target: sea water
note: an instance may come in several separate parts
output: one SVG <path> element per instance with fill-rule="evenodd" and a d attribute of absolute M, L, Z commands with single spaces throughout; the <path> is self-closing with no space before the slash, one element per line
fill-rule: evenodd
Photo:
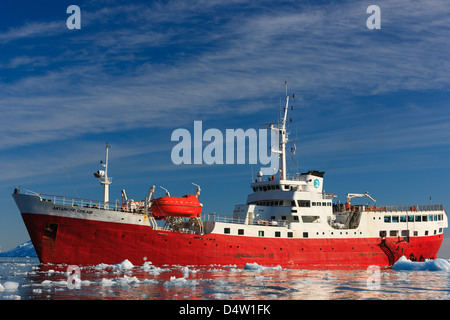
<path fill-rule="evenodd" d="M 175 265 L 155 266 L 148 262 L 143 265 L 136 266 L 127 260 L 115 265 L 101 264 L 93 266 L 71 266 L 60 264 L 40 264 L 37 258 L 2 257 L 0 261 L 0 300 L 114 300 L 190 300 L 194 299 L 207 300 L 256 300 L 261 301 L 311 299 L 380 299 L 384 300 L 407 299 L 434 299 L 443 300 L 450 299 L 450 264 L 448 259 L 439 259 L 423 262 L 412 262 L 403 258 L 392 268 L 347 268 L 330 266 L 305 269 L 292 269 L 277 267 L 267 267 L 249 263 L 244 267 L 215 265 L 205 266 L 179 266 Z"/>

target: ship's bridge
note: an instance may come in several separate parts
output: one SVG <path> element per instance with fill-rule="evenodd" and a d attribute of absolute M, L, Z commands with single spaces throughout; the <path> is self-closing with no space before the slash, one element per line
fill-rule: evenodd
<path fill-rule="evenodd" d="M 275 176 L 269 177 L 266 181 L 260 178 L 251 184 L 253 191 L 247 198 L 247 204 L 254 204 L 262 201 L 283 200 L 294 200 L 299 198 L 312 199 L 323 199 L 322 190 L 324 172 L 312 170 L 290 179 L 282 180 L 275 179 Z M 301 197 L 298 192 L 302 192 Z"/>

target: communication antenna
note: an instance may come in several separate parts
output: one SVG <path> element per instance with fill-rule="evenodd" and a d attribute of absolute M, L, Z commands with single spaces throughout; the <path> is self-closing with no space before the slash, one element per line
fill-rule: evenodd
<path fill-rule="evenodd" d="M 66 172 L 67 177 L 72 186 L 73 189 L 78 198 L 80 198 L 80 197 L 70 177 L 68 170 L 66 166 L 64 166 L 64 168 Z"/>

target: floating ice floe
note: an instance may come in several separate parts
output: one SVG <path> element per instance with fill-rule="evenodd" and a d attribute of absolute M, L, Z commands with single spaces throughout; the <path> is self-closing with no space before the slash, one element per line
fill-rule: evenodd
<path fill-rule="evenodd" d="M 67 286 L 69 285 L 68 281 L 64 280 L 56 281 L 49 280 L 45 280 L 38 284 L 33 284 L 34 286 L 38 286 L 53 287 L 58 286 L 62 287 Z M 83 280 L 77 279 L 73 285 L 78 286 L 89 286 L 91 283 L 91 281 L 87 280 Z"/>
<path fill-rule="evenodd" d="M 127 259 L 122 262 L 118 264 L 115 264 L 114 266 L 121 271 L 130 270 L 134 268 L 134 265 Z"/>
<path fill-rule="evenodd" d="M 171 276 L 170 280 L 165 282 L 163 285 L 165 287 L 191 287 L 195 286 L 199 284 L 199 282 L 195 280 L 188 280 L 183 277 L 179 278 L 174 277 L 176 276 Z"/>
<path fill-rule="evenodd" d="M 165 271 L 169 271 L 171 269 L 166 269 L 154 266 L 151 262 L 145 262 L 143 266 L 141 266 L 141 269 L 146 272 L 147 272 L 152 275 L 156 276 Z"/>
<path fill-rule="evenodd" d="M 118 278 L 118 281 L 120 285 L 124 286 L 136 284 L 139 284 L 140 281 L 139 280 L 136 276 L 131 277 L 131 276 L 129 277 L 125 275 L 124 276 L 123 278 Z"/>
<path fill-rule="evenodd" d="M 138 285 L 142 283 L 146 284 L 157 283 L 159 282 L 156 280 L 148 279 L 140 280 L 135 276 L 128 276 L 124 275 L 124 277 L 121 277 L 110 279 L 103 278 L 100 283 L 103 286 L 116 286 L 114 285 L 123 286 Z"/>
<path fill-rule="evenodd" d="M 259 264 L 255 263 L 248 263 L 244 266 L 244 270 L 260 271 L 271 270 L 282 270 L 282 267 L 278 265 L 279 266 L 272 267 L 260 266 Z"/>
<path fill-rule="evenodd" d="M 20 283 L 11 281 L 7 281 L 3 283 L 3 284 L 4 285 L 0 284 L 0 292 L 5 291 L 16 291 L 18 288 Z"/>
<path fill-rule="evenodd" d="M 446 260 L 442 259 L 426 260 L 422 262 L 412 261 L 408 260 L 405 256 L 401 256 L 397 262 L 395 262 L 392 269 L 396 271 L 403 271 L 407 270 L 418 271 L 450 271 L 450 263 Z"/>
<path fill-rule="evenodd" d="M 103 263 L 101 263 L 93 267 L 96 270 L 101 270 L 109 272 L 111 271 L 120 272 L 126 272 L 134 268 L 134 265 L 127 259 L 126 259 L 120 263 L 112 265 Z"/>

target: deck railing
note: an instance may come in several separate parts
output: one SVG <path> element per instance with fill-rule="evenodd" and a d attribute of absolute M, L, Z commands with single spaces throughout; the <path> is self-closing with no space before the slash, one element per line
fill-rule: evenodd
<path fill-rule="evenodd" d="M 41 194 L 28 190 L 20 190 L 20 193 L 23 194 L 34 195 L 39 196 L 42 202 L 50 202 L 54 204 L 61 205 L 69 205 L 74 207 L 91 208 L 101 209 L 115 211 L 121 211 L 121 203 L 117 200 L 114 202 L 109 202 L 105 203 L 102 201 L 71 197 L 45 194 Z"/>
<path fill-rule="evenodd" d="M 365 211 L 376 211 L 387 212 L 402 211 L 406 212 L 409 211 L 413 212 L 418 211 L 440 211 L 444 210 L 444 209 L 443 205 L 408 205 L 403 205 L 399 206 L 388 206 L 370 207 L 366 206 L 364 210 Z"/>
<path fill-rule="evenodd" d="M 66 205 L 70 205 L 76 207 L 91 208 L 102 209 L 106 210 L 117 211 L 121 210 L 121 203 L 117 202 L 110 202 L 104 203 L 103 201 L 83 199 L 81 198 L 77 198 L 62 196 L 53 195 L 41 194 L 41 201 L 47 201 L 51 202 L 55 204 Z"/>

